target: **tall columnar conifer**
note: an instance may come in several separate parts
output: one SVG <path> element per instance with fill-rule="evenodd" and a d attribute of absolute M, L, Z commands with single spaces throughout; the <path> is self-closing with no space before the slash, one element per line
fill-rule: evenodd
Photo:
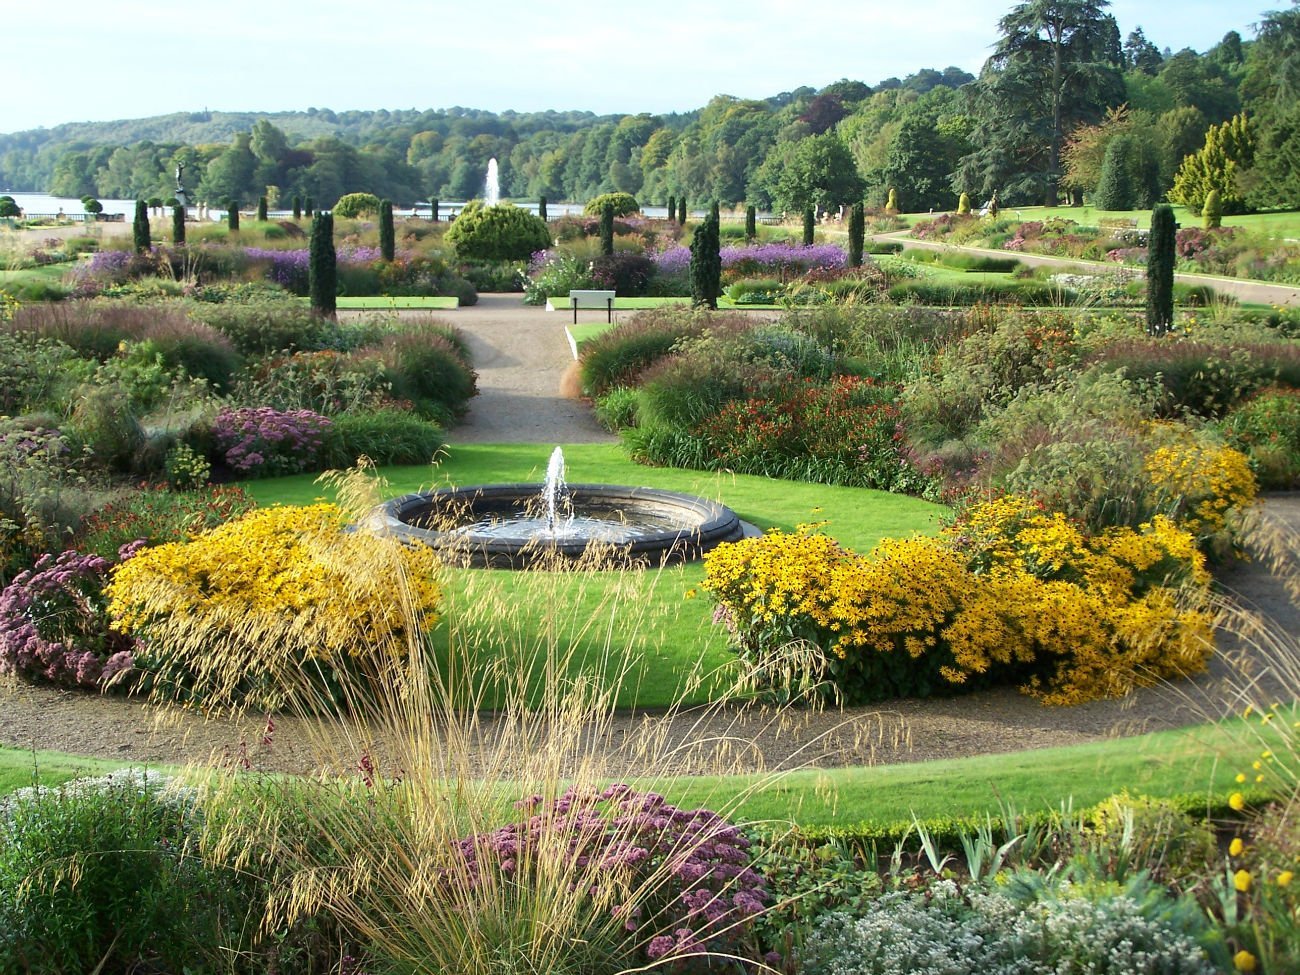
<path fill-rule="evenodd" d="M 970 204 L 970 198 L 968 192 L 962 192 L 959 197 L 957 211 L 958 215 L 965 215 L 969 214 L 971 209 Z"/>
<path fill-rule="evenodd" d="M 1148 333 L 1152 335 L 1163 335 L 1171 327 L 1173 320 L 1173 293 L 1176 229 L 1172 207 L 1163 203 L 1153 209 L 1148 243 L 1146 316 Z"/>
<path fill-rule="evenodd" d="M 292 200 L 293 217 L 294 221 L 300 220 L 302 216 L 302 200 L 300 196 L 295 195 Z"/>
<path fill-rule="evenodd" d="M 802 241 L 804 246 L 810 246 L 814 243 L 816 218 L 814 208 L 810 206 L 805 208 L 803 215 L 803 220 Z"/>
<path fill-rule="evenodd" d="M 336 314 L 337 269 L 336 262 L 336 253 L 333 240 L 333 214 L 323 210 L 314 217 L 311 227 L 309 258 L 309 290 L 311 306 L 314 313 L 322 317 L 334 318 Z"/>
<path fill-rule="evenodd" d="M 1203 225 L 1205 230 L 1221 228 L 1222 223 L 1223 209 L 1221 195 L 1218 189 L 1211 189 L 1206 196 L 1202 208 Z"/>
<path fill-rule="evenodd" d="M 608 256 L 614 253 L 614 208 L 611 203 L 607 203 L 601 208 L 600 225 L 601 253 Z"/>
<path fill-rule="evenodd" d="M 671 221 L 676 219 L 677 213 L 677 200 L 675 195 L 671 195 L 668 197 L 667 208 L 667 219 Z"/>
<path fill-rule="evenodd" d="M 857 202 L 851 206 L 848 224 L 849 256 L 849 262 L 852 267 L 862 267 L 865 235 L 865 210 L 863 202 Z"/>
<path fill-rule="evenodd" d="M 133 226 L 133 241 L 135 253 L 145 253 L 149 251 L 151 246 L 148 213 L 148 206 L 145 200 L 138 199 L 135 203 Z"/>
<path fill-rule="evenodd" d="M 890 213 L 899 213 L 898 198 L 896 188 L 891 187 L 888 192 L 888 196 L 886 206 L 886 211 Z"/>
<path fill-rule="evenodd" d="M 720 230 L 718 222 L 711 213 L 695 229 L 690 247 L 690 274 L 693 305 L 716 309 L 721 277 Z"/>
<path fill-rule="evenodd" d="M 239 231 L 239 205 L 236 200 L 232 199 L 227 202 L 227 215 L 228 229 L 231 231 Z"/>
<path fill-rule="evenodd" d="M 685 196 L 681 196 L 678 201 L 678 222 L 684 225 L 686 223 L 688 214 L 687 211 L 687 201 Z"/>
<path fill-rule="evenodd" d="M 257 214 L 256 219 L 260 222 L 266 222 L 268 218 L 268 201 L 266 195 L 259 196 L 257 208 Z"/>
<path fill-rule="evenodd" d="M 715 199 L 710 206 L 710 217 L 720 225 L 720 203 Z"/>
<path fill-rule="evenodd" d="M 381 200 L 379 215 L 379 245 L 382 259 L 389 262 L 394 261 L 395 253 L 395 232 L 393 212 L 393 206 L 390 200 Z"/>
<path fill-rule="evenodd" d="M 757 237 L 756 228 L 756 207 L 753 205 L 748 205 L 746 209 L 745 222 L 745 235 L 748 240 L 753 240 Z"/>
<path fill-rule="evenodd" d="M 431 215 L 430 219 L 435 223 L 439 221 L 439 217 L 440 201 L 435 197 L 431 199 Z"/>
<path fill-rule="evenodd" d="M 173 245 L 178 247 L 185 244 L 185 233 L 186 229 L 185 225 L 186 211 L 183 206 L 177 205 L 172 208 L 172 227 Z"/>
<path fill-rule="evenodd" d="M 312 196 L 306 196 L 304 203 L 304 213 L 309 219 L 314 218 L 315 214 L 314 202 Z"/>
<path fill-rule="evenodd" d="M 543 221 L 548 221 L 547 199 L 544 195 L 539 198 L 538 213 L 539 218 Z"/>

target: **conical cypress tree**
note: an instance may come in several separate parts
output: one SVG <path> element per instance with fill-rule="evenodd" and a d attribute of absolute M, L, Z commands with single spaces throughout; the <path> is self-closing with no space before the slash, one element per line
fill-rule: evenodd
<path fill-rule="evenodd" d="M 267 197 L 264 195 L 259 197 L 257 208 L 257 214 L 256 219 L 260 222 L 266 222 L 268 218 L 268 204 Z"/>
<path fill-rule="evenodd" d="M 605 255 L 612 255 L 614 251 L 614 210 L 613 205 L 607 203 L 602 207 L 599 226 L 600 230 L 601 252 Z"/>
<path fill-rule="evenodd" d="M 720 288 L 721 268 L 719 223 L 711 214 L 695 229 L 690 247 L 690 274 L 693 305 L 716 309 Z"/>
<path fill-rule="evenodd" d="M 322 317 L 336 318 L 336 301 L 337 279 L 336 253 L 333 240 L 333 215 L 327 211 L 322 211 L 312 220 L 309 255 L 309 290 L 311 306 L 314 313 Z"/>
<path fill-rule="evenodd" d="M 544 222 L 548 221 L 547 199 L 544 195 L 539 198 L 538 214 L 539 218 Z"/>
<path fill-rule="evenodd" d="M 1165 334 L 1171 326 L 1173 321 L 1173 294 L 1176 230 L 1172 208 L 1166 203 L 1153 208 L 1148 243 L 1146 316 L 1148 333 L 1154 336 Z"/>
<path fill-rule="evenodd" d="M 756 237 L 756 207 L 752 205 L 748 205 L 746 209 L 745 222 L 745 235 L 747 239 L 753 241 Z"/>
<path fill-rule="evenodd" d="M 897 192 L 895 188 L 891 187 L 888 192 L 888 196 L 886 206 L 886 211 L 892 213 L 897 213 L 899 209 L 898 202 Z"/>
<path fill-rule="evenodd" d="M 186 211 L 184 207 L 177 205 L 172 208 L 172 222 L 173 246 L 181 246 L 185 244 L 185 223 Z"/>
<path fill-rule="evenodd" d="M 715 200 L 710 204 L 710 217 L 720 225 L 720 206 L 719 202 Z"/>
<path fill-rule="evenodd" d="M 677 210 L 676 209 L 677 205 L 676 196 L 671 194 L 668 198 L 667 207 L 667 219 L 671 221 L 676 219 Z"/>
<path fill-rule="evenodd" d="M 436 197 L 431 199 L 431 215 L 430 219 L 435 223 L 439 221 L 439 216 L 440 202 Z"/>
<path fill-rule="evenodd" d="M 678 199 L 678 222 L 684 225 L 686 223 L 688 214 L 687 211 L 687 202 L 685 196 Z"/>
<path fill-rule="evenodd" d="M 302 216 L 302 201 L 300 196 L 296 195 L 292 199 L 293 215 L 293 220 L 296 221 L 300 220 Z"/>
<path fill-rule="evenodd" d="M 314 218 L 315 214 L 314 203 L 311 196 L 306 196 L 304 203 L 304 213 L 309 219 Z"/>
<path fill-rule="evenodd" d="M 970 199 L 968 193 L 962 192 L 959 197 L 957 212 L 960 215 L 965 215 L 970 213 Z"/>
<path fill-rule="evenodd" d="M 1133 173 L 1135 165 L 1135 146 L 1131 136 L 1120 134 L 1111 140 L 1106 149 L 1099 177 L 1099 181 L 1093 202 L 1099 210 L 1120 211 L 1132 209 L 1134 201 Z"/>
<path fill-rule="evenodd" d="M 802 241 L 804 246 L 810 246 L 814 243 L 815 227 L 815 210 L 811 207 L 806 207 L 803 213 L 803 222 Z"/>
<path fill-rule="evenodd" d="M 1221 228 L 1223 212 L 1221 195 L 1218 189 L 1211 189 L 1206 196 L 1202 208 L 1203 226 L 1205 230 Z"/>
<path fill-rule="evenodd" d="M 393 212 L 393 206 L 390 200 L 381 200 L 379 215 L 379 244 L 381 255 L 384 261 L 393 262 L 395 255 L 395 232 Z"/>
<path fill-rule="evenodd" d="M 857 202 L 851 207 L 848 224 L 849 254 L 849 262 L 852 267 L 862 267 L 865 233 L 865 209 L 862 202 Z"/>
<path fill-rule="evenodd" d="M 227 202 L 228 224 L 229 231 L 239 231 L 239 203 L 232 199 Z"/>
<path fill-rule="evenodd" d="M 149 251 L 151 246 L 148 213 L 148 206 L 146 200 L 138 199 L 135 203 L 133 226 L 133 241 L 135 253 L 145 253 Z"/>

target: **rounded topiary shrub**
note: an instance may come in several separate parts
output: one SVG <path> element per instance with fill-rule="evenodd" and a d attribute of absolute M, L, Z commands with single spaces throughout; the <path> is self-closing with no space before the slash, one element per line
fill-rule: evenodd
<path fill-rule="evenodd" d="M 332 209 L 333 214 L 337 217 L 350 219 L 377 214 L 381 208 L 381 200 L 372 193 L 350 193 L 341 197 Z"/>
<path fill-rule="evenodd" d="M 445 240 L 454 246 L 458 255 L 463 259 L 492 261 L 527 260 L 535 253 L 547 249 L 551 244 L 550 233 L 546 223 L 526 210 L 507 203 L 486 207 L 479 200 L 469 202 L 445 235 Z"/>
<path fill-rule="evenodd" d="M 602 214 L 606 206 L 612 207 L 614 217 L 620 217 L 633 215 L 639 212 L 639 204 L 631 194 L 624 192 L 613 192 L 599 195 L 588 201 L 584 207 L 584 214 L 598 216 Z"/>

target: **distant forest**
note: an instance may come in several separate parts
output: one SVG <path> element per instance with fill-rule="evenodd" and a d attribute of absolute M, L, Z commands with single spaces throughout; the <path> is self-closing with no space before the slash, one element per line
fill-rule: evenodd
<path fill-rule="evenodd" d="M 0 187 L 74 197 L 165 199 L 173 196 L 175 167 L 183 164 L 192 198 L 220 205 L 232 199 L 248 204 L 263 195 L 282 208 L 296 195 L 326 207 L 348 192 L 368 191 L 404 207 L 428 198 L 465 199 L 481 195 L 487 161 L 496 157 L 503 197 L 582 201 L 603 192 L 627 191 L 646 204 L 684 197 L 696 205 L 714 201 L 780 210 L 831 208 L 860 199 L 881 206 L 892 187 L 903 210 L 952 209 L 961 191 L 980 202 L 996 192 L 1006 206 L 1076 200 L 1096 192 L 1108 159 L 1121 168 L 1132 206 L 1146 206 L 1167 196 L 1186 157 L 1204 149 L 1215 128 L 1246 112 L 1250 146 L 1241 147 L 1232 173 L 1243 207 L 1300 207 L 1300 8 L 1262 13 L 1256 39 L 1247 42 L 1234 30 L 1205 53 L 1163 50 L 1138 27 L 1123 38 L 1105 0 L 1028 0 L 999 20 L 999 40 L 978 78 L 954 67 L 925 70 L 873 84 L 844 79 L 820 89 L 806 87 L 757 100 L 718 95 L 696 112 L 600 116 L 582 112 L 496 113 L 471 109 L 178 114 L 137 120 L 73 124 L 0 136 Z"/>

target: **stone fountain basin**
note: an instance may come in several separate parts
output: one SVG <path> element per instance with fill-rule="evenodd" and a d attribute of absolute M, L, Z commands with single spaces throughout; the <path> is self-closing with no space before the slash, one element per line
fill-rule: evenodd
<path fill-rule="evenodd" d="M 449 563 L 466 562 L 471 566 L 519 569 L 551 557 L 579 560 L 593 544 L 607 550 L 621 563 L 655 566 L 696 560 L 718 544 L 742 538 L 746 528 L 734 512 L 722 504 L 691 495 L 651 488 L 588 484 L 567 484 L 566 491 L 575 519 L 571 529 L 563 521 L 552 537 L 538 511 L 542 484 L 503 484 L 444 489 L 410 494 L 388 501 L 377 510 L 379 527 L 400 538 L 420 542 L 445 553 Z"/>

